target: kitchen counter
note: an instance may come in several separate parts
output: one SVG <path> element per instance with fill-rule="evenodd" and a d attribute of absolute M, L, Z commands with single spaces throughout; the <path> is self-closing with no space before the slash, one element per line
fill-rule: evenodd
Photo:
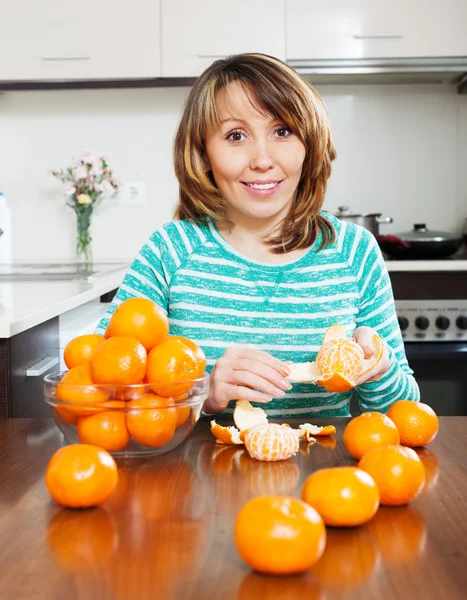
<path fill-rule="evenodd" d="M 8 338 L 49 320 L 99 297 L 119 287 L 127 269 L 126 265 L 118 270 L 98 274 L 91 280 L 47 280 L 0 282 L 0 338 Z"/>
<path fill-rule="evenodd" d="M 302 443 L 299 454 L 287 461 L 266 464 L 249 458 L 242 447 L 216 445 L 206 418 L 199 422 L 191 436 L 173 452 L 152 459 L 119 461 L 119 484 L 110 498 L 99 508 L 81 511 L 60 508 L 49 498 L 43 478 L 49 459 L 62 442 L 61 435 L 50 419 L 0 419 L 0 540 L 0 597 L 33 600 L 60 598 L 112 600 L 179 599 L 246 600 L 290 598 L 313 600 L 357 599 L 408 600 L 412 598 L 464 600 L 467 587 L 466 553 L 467 525 L 467 417 L 442 417 L 439 435 L 429 447 L 418 451 L 427 468 L 427 483 L 421 495 L 406 508 L 380 508 L 373 520 L 361 527 L 346 529 L 328 528 L 327 548 L 320 562 L 302 576 L 272 577 L 255 574 L 238 557 L 233 540 L 234 521 L 241 506 L 252 497 L 264 494 L 290 495 L 298 498 L 305 478 L 317 468 L 354 464 L 341 442 L 347 419 L 328 419 L 337 426 L 337 434 L 309 447 Z"/>
<path fill-rule="evenodd" d="M 442 260 L 386 260 L 385 262 L 389 272 L 429 272 L 452 271 L 467 271 L 467 258 L 465 259 L 458 259 L 452 260 L 448 259 Z"/>

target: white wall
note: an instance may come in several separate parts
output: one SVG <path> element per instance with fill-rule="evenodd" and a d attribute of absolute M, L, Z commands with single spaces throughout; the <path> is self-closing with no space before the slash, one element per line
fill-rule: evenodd
<path fill-rule="evenodd" d="M 12 210 L 14 259 L 72 259 L 74 255 L 74 212 L 65 206 L 60 184 L 47 173 L 49 169 L 65 166 L 85 149 L 108 155 L 118 175 L 124 180 L 143 180 L 147 186 L 147 202 L 143 205 L 102 205 L 93 219 L 93 252 L 95 258 L 131 258 L 152 231 L 170 218 L 177 195 L 177 186 L 172 167 L 172 140 L 187 88 L 160 89 L 9 92 L 0 95 L 0 188 L 6 195 Z M 427 222 L 428 227 L 460 231 L 467 216 L 467 96 L 458 96 L 454 87 L 433 85 L 318 86 L 330 111 L 338 154 L 324 207 L 333 212 L 339 204 L 349 204 L 354 211 L 378 212 L 394 217 L 394 224 L 381 229 L 394 232 L 410 229 L 414 222 Z"/>

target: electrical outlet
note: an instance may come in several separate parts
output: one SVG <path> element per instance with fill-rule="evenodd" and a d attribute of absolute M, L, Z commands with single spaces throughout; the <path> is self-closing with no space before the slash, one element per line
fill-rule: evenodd
<path fill-rule="evenodd" d="M 138 204 L 144 204 L 146 201 L 146 183 L 141 181 L 124 181 L 122 189 L 118 192 L 118 197 L 121 204 L 129 204 L 133 205 Z"/>

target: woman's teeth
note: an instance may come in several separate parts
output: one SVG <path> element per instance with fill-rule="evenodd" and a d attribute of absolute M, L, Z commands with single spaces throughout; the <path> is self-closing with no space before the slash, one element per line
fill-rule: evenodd
<path fill-rule="evenodd" d="M 279 182 L 275 182 L 273 183 L 267 183 L 263 184 L 253 183 L 247 183 L 248 186 L 253 188 L 255 189 L 259 189 L 263 190 L 267 189 L 271 189 L 277 185 L 278 183 Z"/>

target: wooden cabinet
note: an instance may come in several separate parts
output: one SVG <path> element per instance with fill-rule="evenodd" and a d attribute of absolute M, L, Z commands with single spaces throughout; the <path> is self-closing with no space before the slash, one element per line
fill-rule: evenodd
<path fill-rule="evenodd" d="M 3 0 L 0 4 L 0 20 L 2 31 L 0 37 L 0 81 L 40 80 L 77 80 L 150 78 L 160 76 L 160 0 L 135 0 L 129 3 L 123 0 L 82 0 L 78 2 L 69 2 L 61 0 Z"/>
<path fill-rule="evenodd" d="M 269 54 L 283 59 L 285 55 L 285 29 L 284 18 L 285 0 L 197 0 L 162 0 L 161 16 L 162 54 L 162 77 L 192 77 L 197 76 L 210 64 L 215 60 L 233 54 L 245 52 L 259 52 Z"/>
<path fill-rule="evenodd" d="M 323 59 L 359 59 L 467 56 L 467 0 L 363 0 L 329 0 L 325 2 L 318 0 L 286 0 L 286 55 L 288 60 Z"/>

